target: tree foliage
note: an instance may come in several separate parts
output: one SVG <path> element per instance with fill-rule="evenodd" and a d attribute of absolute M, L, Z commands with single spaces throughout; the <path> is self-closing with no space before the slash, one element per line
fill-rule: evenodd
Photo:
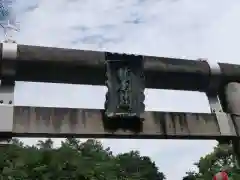
<path fill-rule="evenodd" d="M 60 148 L 53 148 L 53 142 L 50 138 L 45 141 L 39 141 L 36 146 L 26 146 L 18 139 L 14 139 L 12 144 L 8 145 L 2 145 L 0 148 L 0 179 L 7 180 L 33 180 L 31 179 L 40 180 L 58 179 L 65 180 L 63 179 L 100 180 L 124 179 L 131 180 L 161 180 L 165 179 L 164 174 L 158 170 L 154 162 L 152 162 L 150 158 L 145 156 L 141 156 L 138 151 L 133 151 L 126 153 L 115 155 L 110 151 L 110 148 L 104 148 L 100 142 L 92 139 L 82 142 L 74 138 L 69 138 L 63 141 Z"/>
<path fill-rule="evenodd" d="M 232 180 L 240 180 L 240 172 L 235 163 L 235 158 L 233 155 L 233 150 L 232 145 L 224 144 L 219 144 L 215 147 L 214 147 L 213 151 L 205 156 L 200 158 L 199 162 L 193 164 L 197 167 L 198 171 L 199 172 L 189 172 L 185 173 L 188 174 L 182 179 L 185 180 L 212 180 L 214 175 L 221 170 L 224 169 L 228 172 L 229 175 Z"/>

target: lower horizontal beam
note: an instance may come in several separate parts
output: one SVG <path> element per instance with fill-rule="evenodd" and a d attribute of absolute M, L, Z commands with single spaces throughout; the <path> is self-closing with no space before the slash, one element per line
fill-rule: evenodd
<path fill-rule="evenodd" d="M 146 112 L 141 115 L 144 119 L 142 132 L 136 134 L 134 132 L 119 130 L 115 132 L 111 132 L 105 128 L 102 118 L 103 110 L 91 109 L 54 108 L 50 107 L 34 107 L 16 106 L 14 109 L 14 117 L 12 131 L 12 136 L 23 137 L 68 137 L 73 136 L 81 138 L 124 138 L 147 139 L 214 139 L 222 137 L 219 128 L 215 114 L 199 113 L 189 113 L 167 112 Z M 5 124 L 3 118 L 0 120 L 1 126 Z M 0 136 L 4 136 L 4 132 L 0 132 Z"/>

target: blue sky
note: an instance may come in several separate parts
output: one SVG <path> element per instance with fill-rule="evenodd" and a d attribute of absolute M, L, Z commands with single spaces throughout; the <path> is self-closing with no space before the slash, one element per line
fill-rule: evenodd
<path fill-rule="evenodd" d="M 188 58 L 192 59 L 207 58 L 212 62 L 226 62 L 239 64 L 240 26 L 238 22 L 240 17 L 240 0 L 210 0 L 124 0 L 120 1 L 114 0 L 34 0 L 29 1 L 23 0 L 17 0 L 16 7 L 17 16 L 20 23 L 21 31 L 15 35 L 19 44 L 26 44 L 97 50 L 103 50 L 161 56 Z M 168 180 L 180 180 L 186 171 L 193 168 L 192 164 L 202 156 L 211 151 L 216 142 L 212 141 L 142 140 L 101 140 L 105 146 L 110 146 L 115 153 L 124 152 L 131 150 L 139 150 L 141 154 L 150 156 L 166 175 Z M 28 105 L 89 108 L 103 108 L 105 88 L 88 86 L 34 83 L 17 82 L 15 97 L 17 105 Z M 190 112 L 209 112 L 208 102 L 205 95 L 197 92 L 189 92 L 158 90 L 146 90 L 146 106 L 147 110 Z M 23 139 L 27 144 L 35 143 L 37 139 Z M 57 139 L 54 144 L 59 145 L 61 139 Z"/>

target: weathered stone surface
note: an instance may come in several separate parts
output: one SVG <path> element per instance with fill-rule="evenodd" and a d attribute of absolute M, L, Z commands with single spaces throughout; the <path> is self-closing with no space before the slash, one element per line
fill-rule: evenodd
<path fill-rule="evenodd" d="M 73 136 L 80 137 L 94 137 L 99 138 L 103 137 L 124 138 L 142 138 L 165 139 L 169 138 L 184 139 L 194 138 L 201 139 L 214 139 L 220 136 L 219 128 L 214 114 L 190 113 L 164 112 L 145 112 L 140 116 L 145 119 L 143 122 L 143 128 L 141 132 L 136 134 L 136 133 L 128 131 L 118 130 L 115 132 L 111 132 L 107 129 L 104 128 L 102 118 L 103 110 L 91 109 L 81 109 L 61 108 L 39 107 L 18 107 L 15 107 L 14 120 L 13 133 L 18 136 L 22 136 L 26 137 L 37 136 L 46 137 L 44 136 L 59 137 Z"/>

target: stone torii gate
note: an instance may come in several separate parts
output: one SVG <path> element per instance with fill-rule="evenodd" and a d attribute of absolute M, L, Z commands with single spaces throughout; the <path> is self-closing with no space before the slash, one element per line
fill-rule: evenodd
<path fill-rule="evenodd" d="M 92 51 L 23 45 L 10 42 L 3 42 L 0 46 L 1 57 L 0 66 L 0 78 L 1 82 L 0 91 L 0 138 L 25 137 L 68 137 L 72 136 L 82 138 L 90 137 L 99 138 L 125 138 L 148 139 L 215 139 L 223 143 L 233 143 L 235 152 L 239 160 L 240 106 L 240 65 L 221 63 L 216 63 L 213 67 L 205 60 L 191 60 L 135 55 L 122 54 L 106 52 Z M 79 84 L 106 85 L 108 89 L 106 96 L 105 109 L 85 109 L 46 107 L 14 106 L 14 89 L 15 81 L 26 81 Z M 205 92 L 209 100 L 211 113 L 167 112 L 146 112 L 143 105 L 145 88 L 183 90 Z"/>

